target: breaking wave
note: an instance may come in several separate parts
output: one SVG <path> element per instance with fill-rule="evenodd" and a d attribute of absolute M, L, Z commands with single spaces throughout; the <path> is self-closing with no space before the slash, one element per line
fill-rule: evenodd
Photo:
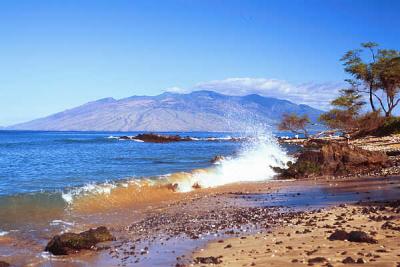
<path fill-rule="evenodd" d="M 234 156 L 220 159 L 217 163 L 208 168 L 202 169 L 196 169 L 190 172 L 179 172 L 155 177 L 143 178 L 142 179 L 134 178 L 116 182 L 108 182 L 101 184 L 88 184 L 82 187 L 72 189 L 62 194 L 62 198 L 74 209 L 96 209 L 110 207 L 122 207 L 134 203 L 142 203 L 158 199 L 167 199 L 178 192 L 189 192 L 199 188 L 210 188 L 238 182 L 244 182 L 263 181 L 272 179 L 275 174 L 271 166 L 285 167 L 285 163 L 292 159 L 278 143 L 272 134 L 259 134 L 255 137 L 247 138 L 247 143 L 243 143 L 242 149 Z"/>

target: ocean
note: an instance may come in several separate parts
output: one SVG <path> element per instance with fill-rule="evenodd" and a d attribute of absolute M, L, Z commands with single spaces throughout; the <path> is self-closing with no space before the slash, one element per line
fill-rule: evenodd
<path fill-rule="evenodd" d="M 272 134 L 259 133 L 255 134 L 190 132 L 170 132 L 162 134 L 175 134 L 192 137 L 192 141 L 167 143 L 148 143 L 129 140 L 119 140 L 117 136 L 136 135 L 140 132 L 47 132 L 25 131 L 0 131 L 0 237 L 11 236 L 19 240 L 33 240 L 41 246 L 52 235 L 72 228 L 79 222 L 84 222 L 88 215 L 99 214 L 101 218 L 105 212 L 122 207 L 132 207 L 137 204 L 150 202 L 154 199 L 167 199 L 173 195 L 194 190 L 199 187 L 214 187 L 236 182 L 271 180 L 274 174 L 270 166 L 282 166 L 290 157 L 287 153 L 288 148 L 282 148 L 276 141 Z M 249 137 L 246 141 L 240 142 L 231 139 L 244 136 Z M 225 157 L 217 163 L 211 161 L 217 155 Z M 5 250 L 0 245 L 0 255 L 14 250 Z"/>

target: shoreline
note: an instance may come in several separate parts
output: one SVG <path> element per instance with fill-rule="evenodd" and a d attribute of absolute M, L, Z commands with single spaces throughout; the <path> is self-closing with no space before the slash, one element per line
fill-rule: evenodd
<path fill-rule="evenodd" d="M 361 173 L 344 176 L 317 176 L 304 179 L 284 180 L 270 180 L 259 182 L 241 182 L 208 188 L 194 188 L 189 192 L 175 192 L 173 182 L 182 179 L 179 173 L 170 180 L 171 185 L 165 184 L 136 187 L 126 186 L 117 187 L 113 193 L 101 198 L 90 197 L 89 201 L 75 200 L 73 209 L 67 211 L 64 217 L 57 218 L 58 227 L 43 228 L 45 232 L 39 234 L 39 239 L 31 240 L 19 233 L 13 233 L 0 236 L 0 253 L 5 256 L 0 259 L 21 266 L 27 265 L 40 266 L 51 263 L 52 266 L 83 266 L 87 265 L 106 266 L 183 266 L 195 263 L 201 249 L 216 244 L 224 244 L 226 239 L 239 238 L 243 236 L 256 236 L 280 227 L 286 227 L 282 223 L 290 224 L 292 220 L 301 214 L 313 214 L 316 209 L 335 209 L 339 205 L 353 203 L 360 201 L 382 201 L 400 198 L 400 176 L 392 176 L 399 173 L 399 158 L 394 154 L 391 159 L 395 164 L 389 167 L 369 172 L 370 176 Z M 83 250 L 76 254 L 65 256 L 53 256 L 42 251 L 53 235 L 63 232 L 81 232 L 100 226 L 106 226 L 116 238 L 116 242 L 101 243 L 88 250 Z M 353 144 L 373 151 L 380 150 L 387 145 L 373 140 L 368 143 Z M 392 148 L 397 149 L 397 141 L 390 137 L 383 141 L 393 143 Z M 132 203 L 132 197 L 138 200 Z"/>
<path fill-rule="evenodd" d="M 400 176 L 391 177 L 345 178 L 336 179 L 326 178 L 317 180 L 313 179 L 240 183 L 209 189 L 202 189 L 187 193 L 178 193 L 178 198 L 156 203 L 150 203 L 140 211 L 133 212 L 130 208 L 111 214 L 112 220 L 101 225 L 107 225 L 118 241 L 98 245 L 95 250 L 83 251 L 74 255 L 56 257 L 45 254 L 32 262 L 32 266 L 40 266 L 49 262 L 56 266 L 80 266 L 84 263 L 89 265 L 104 266 L 132 265 L 139 266 L 173 266 L 177 264 L 190 265 L 199 254 L 192 255 L 192 251 L 198 251 L 214 241 L 218 244 L 226 244 L 223 240 L 244 235 L 253 236 L 275 228 L 281 226 L 281 222 L 289 220 L 299 211 L 309 212 L 313 209 L 318 209 L 350 202 L 394 199 L 400 195 Z M 1 257 L 0 259 L 18 265 L 23 265 L 27 259 L 19 257 Z M 93 216 L 93 227 L 100 225 Z"/>

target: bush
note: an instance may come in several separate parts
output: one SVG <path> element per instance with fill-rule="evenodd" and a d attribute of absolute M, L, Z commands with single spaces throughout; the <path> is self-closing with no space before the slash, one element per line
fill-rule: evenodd
<path fill-rule="evenodd" d="M 385 136 L 393 134 L 400 134 L 400 117 L 388 117 L 390 118 L 386 118 L 382 125 L 375 130 L 374 135 L 381 136 Z"/>

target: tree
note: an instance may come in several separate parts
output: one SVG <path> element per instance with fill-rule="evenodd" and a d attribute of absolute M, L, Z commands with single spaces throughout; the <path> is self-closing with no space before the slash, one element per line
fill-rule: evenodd
<path fill-rule="evenodd" d="M 296 134 L 303 134 L 306 138 L 310 137 L 306 128 L 310 121 L 309 117 L 306 115 L 300 116 L 296 116 L 298 115 L 291 113 L 293 114 L 284 114 L 280 123 L 277 128 L 282 131 L 290 131 Z"/>
<path fill-rule="evenodd" d="M 353 77 L 353 84 L 357 85 L 357 92 L 368 94 L 369 103 L 373 112 L 379 111 L 374 104 L 378 101 L 380 109 L 384 112 L 386 117 L 390 117 L 394 108 L 399 104 L 400 98 L 398 98 L 400 87 L 400 51 L 384 49 L 377 49 L 378 44 L 371 42 L 361 44 L 362 48 L 348 51 L 341 59 L 345 67 L 345 71 Z M 365 56 L 365 50 L 369 51 L 369 56 Z"/>
<path fill-rule="evenodd" d="M 319 120 L 326 124 L 329 128 L 338 130 L 353 135 L 365 134 L 375 130 L 383 124 L 383 117 L 381 116 L 379 111 L 373 111 L 365 113 L 362 113 L 363 106 L 365 105 L 362 95 L 358 92 L 356 88 L 352 87 L 353 88 L 340 90 L 340 96 L 332 101 L 331 104 L 334 108 L 320 116 Z"/>
<path fill-rule="evenodd" d="M 341 59 L 344 63 L 345 71 L 351 75 L 357 80 L 352 82 L 354 83 L 363 84 L 364 88 L 360 91 L 368 94 L 371 107 L 372 111 L 376 111 L 373 95 L 374 91 L 376 91 L 377 87 L 375 80 L 375 74 L 372 67 L 376 60 L 376 53 L 375 49 L 378 45 L 377 43 L 370 42 L 366 43 L 362 43 L 361 46 L 368 49 L 370 51 L 370 55 L 372 59 L 368 62 L 364 61 L 361 56 L 363 49 L 356 49 L 348 51 Z"/>
<path fill-rule="evenodd" d="M 356 122 L 359 116 L 360 112 L 362 108 L 365 103 L 362 99 L 362 95 L 353 87 L 349 89 L 340 89 L 340 96 L 332 101 L 331 105 L 335 107 L 329 111 L 321 115 L 319 119 L 321 121 L 329 127 L 333 129 L 337 129 L 346 132 L 351 132 L 355 131 L 359 128 Z"/>
<path fill-rule="evenodd" d="M 399 104 L 400 98 L 398 97 L 400 89 L 400 59 L 398 51 L 390 50 L 381 50 L 379 53 L 379 58 L 377 62 L 374 67 L 376 72 L 378 76 L 378 86 L 384 90 L 385 94 L 384 99 L 377 98 L 381 107 L 384 112 L 386 117 L 390 117 L 394 108 Z"/>

